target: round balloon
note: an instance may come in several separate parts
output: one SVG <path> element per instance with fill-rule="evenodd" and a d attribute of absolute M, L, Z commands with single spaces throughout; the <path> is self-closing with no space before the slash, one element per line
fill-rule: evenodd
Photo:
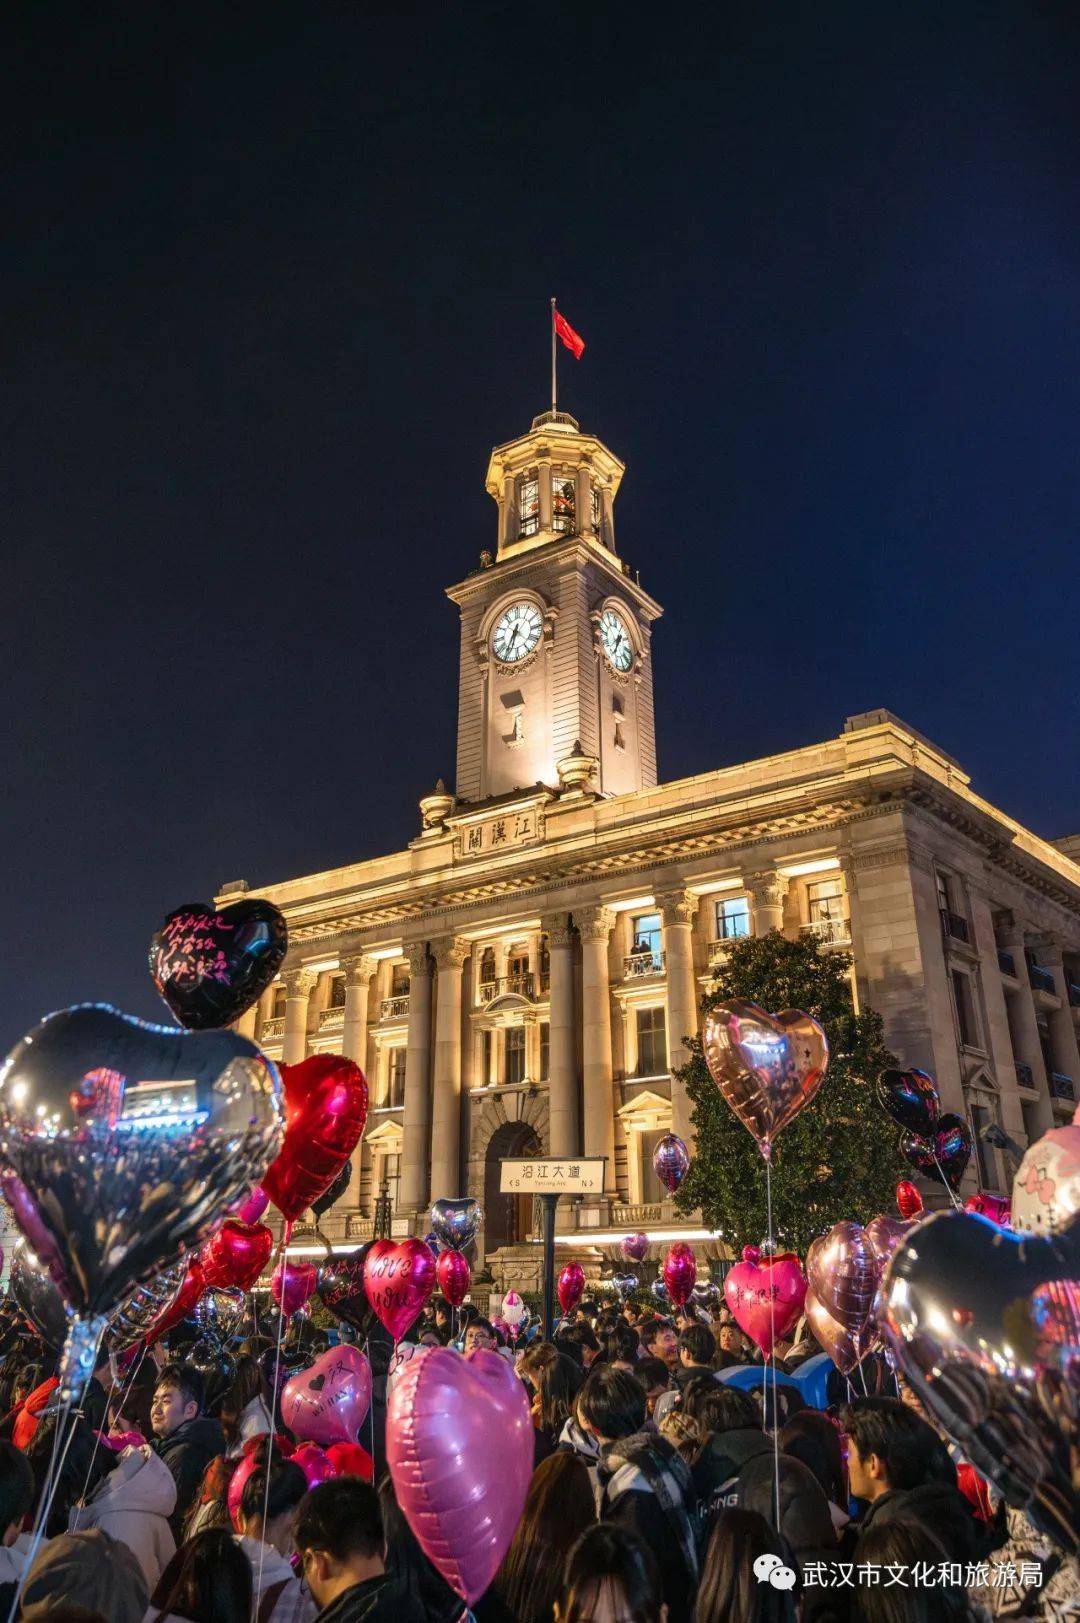
<path fill-rule="evenodd" d="M 262 1179 L 263 1188 L 288 1221 L 293 1221 L 325 1192 L 347 1165 L 363 1132 L 368 1108 L 368 1089 L 361 1069 L 350 1060 L 331 1054 L 316 1054 L 295 1065 L 282 1067 L 286 1129 L 280 1152 Z"/>
<path fill-rule="evenodd" d="M 768 1160 L 776 1137 L 815 1096 L 827 1069 L 829 1050 L 824 1030 L 812 1016 L 789 1009 L 774 1015 L 746 1000 L 732 1000 L 717 1004 L 706 1017 L 702 1040 L 706 1064 L 724 1100 L 755 1139 L 762 1157 Z"/>
<path fill-rule="evenodd" d="M 81 1005 L 48 1017 L 11 1051 L 0 1074 L 0 1128 L 4 1168 L 0 1184 L 30 1245 L 46 1263 L 68 1307 L 87 1322 L 106 1317 L 143 1284 L 209 1238 L 226 1212 L 259 1180 L 283 1139 L 277 1070 L 252 1043 L 230 1031 L 187 1033 L 150 1025 L 103 1005 Z"/>
<path fill-rule="evenodd" d="M 152 939 L 149 952 L 150 971 L 155 987 L 181 1025 L 194 1031 L 228 1026 L 253 1005 L 275 977 L 286 955 L 287 931 L 283 914 L 268 901 L 252 897 L 218 910 L 206 903 L 187 904 L 170 913 Z"/>
<path fill-rule="evenodd" d="M 681 1307 L 689 1299 L 696 1280 L 696 1260 L 692 1247 L 684 1242 L 674 1242 L 669 1248 L 663 1263 L 663 1280 L 669 1300 L 677 1307 Z"/>
<path fill-rule="evenodd" d="M 896 1189 L 896 1200 L 898 1211 L 903 1219 L 912 1219 L 923 1212 L 923 1202 L 917 1187 L 909 1181 L 905 1180 L 898 1183 Z"/>

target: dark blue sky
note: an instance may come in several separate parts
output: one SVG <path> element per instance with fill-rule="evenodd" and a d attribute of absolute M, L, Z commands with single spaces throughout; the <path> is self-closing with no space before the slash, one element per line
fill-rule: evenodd
<path fill-rule="evenodd" d="M 654 639 L 660 772 L 664 780 L 833 736 L 850 713 L 885 704 L 957 755 L 983 793 L 1047 836 L 1080 828 L 1077 679 L 1080 368 L 1080 37 L 1073 5 L 849 4 L 675 8 L 634 22 L 628 7 L 377 7 L 309 2 L 292 8 L 24 6 L 7 18 L 2 483 L 4 555 L 1 1046 L 50 1008 L 88 996 L 154 1012 L 144 949 L 163 913 L 235 876 L 263 882 L 397 848 L 418 831 L 417 797 L 454 765 L 456 618 L 442 594 L 494 540 L 495 509 L 482 488 L 487 454 L 545 407 L 549 294 L 588 340 L 584 361 L 564 360 L 562 402 L 629 463 L 616 513 L 620 548 L 667 610 Z"/>

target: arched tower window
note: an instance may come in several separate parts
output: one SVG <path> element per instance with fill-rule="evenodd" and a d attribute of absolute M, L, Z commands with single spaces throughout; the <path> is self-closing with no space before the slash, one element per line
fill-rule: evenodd
<path fill-rule="evenodd" d="M 519 536 L 532 535 L 538 531 L 540 521 L 539 478 L 537 469 L 530 469 L 520 476 L 518 490 Z"/>
<path fill-rule="evenodd" d="M 575 478 L 573 470 L 553 468 L 551 473 L 552 483 L 552 522 L 554 531 L 573 534 L 576 529 L 575 494 Z"/>

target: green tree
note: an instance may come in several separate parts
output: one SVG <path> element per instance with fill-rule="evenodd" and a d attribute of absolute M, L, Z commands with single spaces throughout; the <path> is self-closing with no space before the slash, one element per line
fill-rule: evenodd
<path fill-rule="evenodd" d="M 772 1012 L 790 1008 L 809 1012 L 824 1028 L 830 1045 L 830 1065 L 815 1097 L 775 1140 L 772 1158 L 773 1225 L 778 1243 L 803 1255 L 812 1239 L 843 1218 L 864 1222 L 879 1212 L 893 1210 L 895 1185 L 904 1165 L 897 1151 L 897 1130 L 875 1099 L 875 1081 L 881 1070 L 898 1063 L 884 1046 L 881 1017 L 871 1010 L 853 1011 L 849 954 L 821 951 L 810 936 L 790 941 L 776 931 L 735 942 L 704 1003 L 704 1011 L 731 997 L 749 1000 Z M 699 1039 L 694 1039 L 690 1062 L 676 1074 L 687 1088 L 697 1143 L 690 1170 L 676 1197 L 676 1205 L 686 1216 L 700 1209 L 707 1227 L 720 1230 L 736 1256 L 744 1244 L 757 1244 L 767 1233 L 765 1167 L 753 1138 L 724 1101 L 705 1064 Z"/>

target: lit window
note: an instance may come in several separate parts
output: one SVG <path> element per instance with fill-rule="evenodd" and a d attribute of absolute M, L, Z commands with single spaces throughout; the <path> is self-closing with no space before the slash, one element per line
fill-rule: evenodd
<path fill-rule="evenodd" d="M 573 473 L 566 470 L 552 470 L 552 522 L 555 531 L 573 533 L 575 529 L 575 482 Z"/>
<path fill-rule="evenodd" d="M 642 1077 L 657 1077 L 667 1074 L 666 1022 L 663 1007 L 636 1010 L 637 1053 L 637 1076 Z"/>
<path fill-rule="evenodd" d="M 656 912 L 635 917 L 632 921 L 632 953 L 636 956 L 650 954 L 658 967 L 660 960 L 662 935 L 660 915 Z"/>
<path fill-rule="evenodd" d="M 539 479 L 536 470 L 531 470 L 522 476 L 519 485 L 519 534 L 524 537 L 538 532 L 540 519 L 539 496 Z"/>
<path fill-rule="evenodd" d="M 525 1076 L 525 1030 L 523 1026 L 508 1028 L 506 1032 L 505 1051 L 505 1085 L 512 1085 L 522 1082 Z"/>
<path fill-rule="evenodd" d="M 717 938 L 725 940 L 749 936 L 750 932 L 749 908 L 747 898 L 737 897 L 717 901 L 715 914 Z"/>
<path fill-rule="evenodd" d="M 843 918 L 842 886 L 839 877 L 811 882 L 807 889 L 810 922 L 837 921 Z"/>

